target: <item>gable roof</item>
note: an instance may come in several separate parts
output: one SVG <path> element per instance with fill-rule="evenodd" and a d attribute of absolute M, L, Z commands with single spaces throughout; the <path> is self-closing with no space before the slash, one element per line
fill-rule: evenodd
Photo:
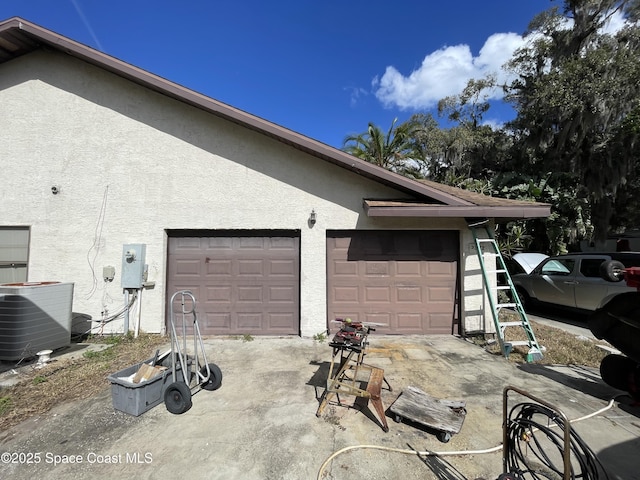
<path fill-rule="evenodd" d="M 417 181 L 392 172 L 355 157 L 328 145 L 243 111 L 172 82 L 18 17 L 0 22 L 0 64 L 40 49 L 51 49 L 72 56 L 166 96 L 195 107 L 281 142 L 294 148 L 397 190 L 414 198 L 416 202 L 391 202 L 383 209 L 373 201 L 365 201 L 365 211 L 372 216 L 464 217 L 525 218 L 550 216 L 550 205 L 531 202 L 519 202 L 480 195 L 469 196 L 467 191 L 427 181 Z M 417 202 L 426 206 L 416 210 Z"/>

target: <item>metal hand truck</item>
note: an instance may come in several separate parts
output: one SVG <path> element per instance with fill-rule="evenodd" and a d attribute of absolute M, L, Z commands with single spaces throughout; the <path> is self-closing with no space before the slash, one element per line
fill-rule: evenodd
<path fill-rule="evenodd" d="M 172 383 L 167 386 L 164 393 L 164 402 L 168 411 L 174 414 L 181 414 L 189 410 L 192 405 L 192 393 L 201 388 L 210 391 L 217 390 L 222 384 L 222 372 L 216 364 L 207 362 L 204 346 L 197 319 L 195 295 L 187 290 L 182 290 L 173 294 L 170 301 L 170 322 Z M 193 342 L 193 354 L 188 354 L 187 341 L 188 325 L 192 326 Z M 181 307 L 179 312 L 175 313 L 175 304 L 178 299 Z"/>

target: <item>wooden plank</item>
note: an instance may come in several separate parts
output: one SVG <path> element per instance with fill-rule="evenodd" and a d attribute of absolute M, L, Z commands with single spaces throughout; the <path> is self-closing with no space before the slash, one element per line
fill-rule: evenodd
<path fill-rule="evenodd" d="M 381 393 L 382 383 L 384 379 L 384 370 L 376 367 L 372 367 L 371 374 L 367 386 L 366 390 L 371 396 L 371 398 L 379 398 Z"/>
<path fill-rule="evenodd" d="M 387 423 L 383 403 L 382 405 L 381 392 L 382 384 L 384 380 L 384 370 L 376 367 L 369 367 L 371 371 L 370 377 L 367 385 L 366 390 L 370 397 L 370 401 L 377 413 L 382 425 L 383 431 L 388 432 L 389 429 Z"/>
<path fill-rule="evenodd" d="M 389 411 L 401 417 L 440 431 L 452 433 L 458 433 L 462 426 L 466 413 L 464 409 L 466 402 L 462 401 L 443 400 L 435 399 L 416 387 L 408 386 L 401 394 L 391 406 Z"/>
<path fill-rule="evenodd" d="M 159 367 L 148 365 L 150 364 L 143 363 L 138 370 L 135 375 L 133 379 L 133 383 L 138 383 L 142 381 L 147 381 L 162 373 L 163 369 Z"/>

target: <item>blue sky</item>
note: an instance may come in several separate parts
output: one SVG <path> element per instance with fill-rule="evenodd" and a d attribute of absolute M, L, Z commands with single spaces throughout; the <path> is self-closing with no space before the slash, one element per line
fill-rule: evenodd
<path fill-rule="evenodd" d="M 204 0 L 0 0 L 0 20 L 18 16 L 213 98 L 338 148 L 346 135 L 365 131 L 369 122 L 374 122 L 386 131 L 395 117 L 404 122 L 415 112 L 433 112 L 438 98 L 459 93 L 469 78 L 497 70 L 513 49 L 520 44 L 529 21 L 538 13 L 559 3 L 548 0 L 461 0 L 450 2 L 358 0 L 236 0 L 232 1 Z M 496 106 L 486 116 L 487 121 L 499 123 L 511 116 L 509 109 Z"/>

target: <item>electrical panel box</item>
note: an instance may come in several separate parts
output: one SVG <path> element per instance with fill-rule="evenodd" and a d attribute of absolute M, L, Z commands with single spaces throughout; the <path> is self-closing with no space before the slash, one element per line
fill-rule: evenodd
<path fill-rule="evenodd" d="M 146 244 L 124 244 L 123 249 L 121 280 L 123 289 L 141 289 L 146 279 L 146 266 L 145 262 L 146 248 Z"/>

